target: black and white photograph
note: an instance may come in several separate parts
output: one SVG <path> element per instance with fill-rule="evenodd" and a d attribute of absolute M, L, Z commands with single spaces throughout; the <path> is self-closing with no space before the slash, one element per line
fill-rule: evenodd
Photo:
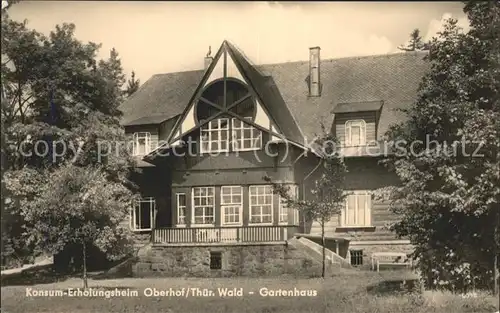
<path fill-rule="evenodd" d="M 500 1 L 357 1 L 285 2 L 231 1 L 57 1 L 2 0 L 1 17 L 1 313 L 106 313 L 110 312 L 179 313 L 500 313 Z"/>

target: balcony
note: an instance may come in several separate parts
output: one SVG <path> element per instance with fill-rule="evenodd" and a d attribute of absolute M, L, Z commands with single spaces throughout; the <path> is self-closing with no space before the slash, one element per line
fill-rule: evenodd
<path fill-rule="evenodd" d="M 152 236 L 153 244 L 158 245 L 216 245 L 225 244 L 229 245 L 234 244 L 276 243 L 283 243 L 292 237 L 294 233 L 298 231 L 296 226 L 282 225 L 284 226 L 256 226 L 234 227 L 189 228 L 159 228 L 154 230 Z"/>

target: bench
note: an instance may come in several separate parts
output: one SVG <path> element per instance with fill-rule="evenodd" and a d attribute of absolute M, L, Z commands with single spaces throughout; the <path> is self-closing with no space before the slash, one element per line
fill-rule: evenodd
<path fill-rule="evenodd" d="M 376 252 L 371 255 L 371 269 L 375 271 L 375 267 L 378 273 L 380 269 L 380 265 L 403 266 L 410 268 L 412 267 L 412 260 L 408 257 L 406 253 L 400 252 Z"/>

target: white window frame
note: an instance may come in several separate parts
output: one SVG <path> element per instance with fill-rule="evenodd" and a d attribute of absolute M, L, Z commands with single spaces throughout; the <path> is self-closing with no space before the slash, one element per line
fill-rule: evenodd
<path fill-rule="evenodd" d="M 243 226 L 243 187 L 236 185 L 232 185 L 230 186 L 222 186 L 220 191 L 221 195 L 221 226 Z M 236 207 L 238 210 L 238 222 L 225 222 L 226 210 L 235 209 Z M 240 197 L 240 202 L 234 201 L 233 198 L 235 195 Z M 229 195 L 232 199 L 228 202 L 225 201 L 224 197 Z M 239 187 L 240 192 L 238 193 L 233 191 Z M 225 193 L 225 191 L 229 191 L 229 193 Z"/>
<path fill-rule="evenodd" d="M 176 199 L 177 217 L 176 226 L 179 227 L 185 227 L 186 225 L 187 219 L 186 221 L 187 215 L 186 217 L 187 209 L 187 201 L 188 201 L 187 197 L 185 193 L 176 193 Z M 180 205 L 179 197 L 184 196 L 184 205 Z M 183 210 L 180 209 L 183 209 L 184 211 L 184 215 L 182 215 L 179 213 Z M 184 222 L 181 222 L 181 218 L 182 218 Z"/>
<path fill-rule="evenodd" d="M 147 155 L 151 150 L 151 133 L 149 132 L 135 132 L 133 135 L 134 144 L 133 147 L 133 154 L 134 156 L 138 156 Z M 140 153 L 138 148 L 139 146 L 139 139 L 145 139 L 144 149 L 144 153 Z"/>
<path fill-rule="evenodd" d="M 258 129 L 253 126 L 246 123 L 242 120 L 237 118 L 231 118 L 232 140 L 232 147 L 234 151 L 251 151 L 258 150 L 262 149 L 262 131 Z M 249 140 L 252 142 L 252 146 L 248 148 L 244 148 L 244 142 Z M 246 139 L 245 135 L 245 130 L 250 131 L 251 137 Z M 258 130 L 258 135 L 255 139 L 253 135 L 254 134 L 254 130 Z M 236 121 L 240 121 L 240 126 L 236 128 L 235 123 Z M 239 131 L 241 137 L 237 138 L 236 136 Z M 243 119 L 250 120 L 252 118 L 247 117 Z"/>
<path fill-rule="evenodd" d="M 191 213 L 191 226 L 194 227 L 213 227 L 215 223 L 215 187 L 209 186 L 201 186 L 199 187 L 192 187 L 191 194 L 192 208 Z M 212 190 L 212 212 L 213 212 L 211 216 L 212 218 L 212 222 L 210 223 L 195 223 L 195 218 L 196 208 L 201 207 L 206 208 L 211 206 L 207 205 L 200 205 L 196 206 L 195 203 L 195 198 L 197 198 L 195 195 L 195 189 L 197 189 L 198 188 L 203 188 L 205 189 L 207 194 L 208 194 L 208 190 Z M 205 217 L 210 217 L 210 215 L 206 215 L 205 209 L 204 208 L 202 217 L 205 219 Z M 209 199 L 210 197 L 206 195 L 204 196 L 198 196 L 198 198 L 204 198 Z"/>
<path fill-rule="evenodd" d="M 356 145 L 357 146 L 365 146 L 366 144 L 366 122 L 363 120 L 347 120 L 345 124 L 345 146 L 347 147 L 351 147 L 355 146 L 355 145 L 352 144 L 352 128 L 355 127 L 359 127 L 360 129 L 360 141 L 359 145 Z"/>
<path fill-rule="evenodd" d="M 272 191 L 272 186 L 270 185 L 253 185 L 249 187 L 249 225 L 273 225 L 274 215 L 274 210 L 273 205 L 274 199 L 274 195 Z M 269 204 L 252 203 L 252 191 L 253 189 L 258 190 L 263 187 L 265 188 L 269 188 L 271 197 L 271 203 Z M 269 222 L 254 222 L 253 220 L 254 216 L 260 217 L 261 221 L 263 217 L 263 216 L 267 216 L 269 214 L 262 214 L 263 212 L 263 208 L 261 208 L 265 205 L 266 206 L 270 206 L 270 213 L 271 221 Z M 260 214 L 253 214 L 253 207 L 260 207 L 259 212 L 260 210 Z M 257 197 L 260 195 L 256 194 L 255 196 Z"/>
<path fill-rule="evenodd" d="M 289 221 L 288 222 L 289 217 L 288 212 L 289 214 L 289 209 L 286 205 L 286 201 L 280 195 L 279 198 L 279 224 L 282 225 L 288 225 Z M 294 208 L 292 208 L 293 212 L 292 219 L 292 225 L 298 225 L 299 223 L 299 213 L 298 209 Z M 298 185 L 293 184 L 289 186 L 291 195 L 293 198 L 298 199 Z M 286 216 L 286 220 L 282 222 L 282 217 L 283 217 Z"/>
<path fill-rule="evenodd" d="M 215 119 L 210 121 L 206 124 L 200 129 L 200 152 L 202 153 L 225 152 L 229 152 L 229 118 L 221 118 Z M 217 142 L 219 148 L 212 150 L 212 142 Z M 218 133 L 218 140 L 212 140 L 213 133 Z M 226 142 L 226 149 L 221 149 L 222 142 Z M 217 128 L 213 128 L 212 122 L 217 121 Z M 226 139 L 224 140 L 221 138 L 224 131 L 226 134 Z M 226 121 L 226 125 L 223 128 L 222 124 Z M 208 144 L 208 148 L 204 148 L 206 144 Z M 205 133 L 209 137 L 205 138 Z"/>
<path fill-rule="evenodd" d="M 154 219 L 153 221 L 154 213 L 154 212 L 156 208 L 156 202 L 154 197 L 144 197 L 139 200 L 137 200 L 132 203 L 132 207 L 130 211 L 130 229 L 133 231 L 151 231 L 153 227 Z M 140 209 L 141 207 L 141 203 L 144 203 L 142 202 L 146 202 L 150 204 L 150 227 L 148 228 L 138 228 L 137 225 L 136 207 L 138 204 Z M 139 227 L 140 225 L 140 220 L 139 222 Z M 139 214 L 140 218 L 141 214 Z"/>
<path fill-rule="evenodd" d="M 355 228 L 370 227 L 372 226 L 371 215 L 372 208 L 371 193 L 366 190 L 357 190 L 347 195 L 345 202 L 345 206 L 341 213 L 341 217 L 340 221 L 341 227 L 350 227 Z M 351 214 L 354 214 L 354 223 L 352 224 L 349 223 L 349 197 L 358 197 L 360 196 L 367 197 L 366 205 L 363 217 L 358 216 L 358 205 L 359 203 L 356 198 L 354 212 Z"/>

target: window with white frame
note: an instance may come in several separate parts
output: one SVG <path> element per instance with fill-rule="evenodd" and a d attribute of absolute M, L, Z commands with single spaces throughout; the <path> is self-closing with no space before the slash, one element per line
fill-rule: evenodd
<path fill-rule="evenodd" d="M 145 155 L 149 153 L 150 152 L 151 134 L 148 132 L 137 132 L 133 134 L 134 138 L 134 144 L 133 155 Z"/>
<path fill-rule="evenodd" d="M 139 200 L 134 201 L 132 210 L 131 211 L 130 222 L 131 220 L 131 229 L 135 231 L 148 230 L 152 230 L 153 216 L 155 209 L 155 199 L 152 197 L 147 197 Z"/>
<path fill-rule="evenodd" d="M 250 223 L 255 224 L 271 224 L 273 221 L 273 194 L 271 186 L 249 186 L 250 210 Z"/>
<path fill-rule="evenodd" d="M 186 201 L 186 194 L 182 193 L 177 193 L 176 195 L 177 215 L 177 225 L 185 225 L 186 223 L 186 212 L 187 208 Z"/>
<path fill-rule="evenodd" d="M 218 118 L 220 119 L 215 119 L 209 122 L 201 128 L 201 134 L 200 141 L 201 149 L 200 147 L 202 153 L 219 152 L 225 152 L 229 151 L 229 118 Z"/>
<path fill-rule="evenodd" d="M 366 145 L 366 124 L 364 120 L 348 120 L 345 125 L 345 146 L 361 146 Z"/>
<path fill-rule="evenodd" d="M 288 224 L 289 209 L 287 205 L 287 201 L 279 195 L 279 223 L 282 224 Z M 298 186 L 296 185 L 293 185 L 289 186 L 289 192 L 290 196 L 294 199 L 298 199 Z M 292 208 L 293 215 L 291 216 L 293 217 L 292 224 L 297 225 L 299 222 L 299 212 L 296 208 Z"/>
<path fill-rule="evenodd" d="M 145 155 L 149 153 L 158 147 L 158 134 L 152 135 L 148 132 L 137 132 L 133 134 L 133 155 L 140 156 Z"/>
<path fill-rule="evenodd" d="M 214 224 L 214 208 L 215 206 L 214 187 L 194 187 L 192 190 L 192 200 L 193 206 L 192 223 L 194 224 L 205 225 Z"/>
<path fill-rule="evenodd" d="M 364 227 L 371 226 L 371 194 L 367 191 L 355 191 L 346 197 L 346 202 L 345 207 L 342 211 L 341 216 L 341 226 L 352 227 Z"/>
<path fill-rule="evenodd" d="M 224 225 L 242 225 L 242 186 L 221 186 L 221 201 L 222 223 Z"/>
<path fill-rule="evenodd" d="M 262 149 L 262 132 L 258 129 L 248 124 L 237 118 L 232 118 L 232 144 L 234 151 L 244 151 Z M 250 117 L 246 119 L 251 119 Z"/>

